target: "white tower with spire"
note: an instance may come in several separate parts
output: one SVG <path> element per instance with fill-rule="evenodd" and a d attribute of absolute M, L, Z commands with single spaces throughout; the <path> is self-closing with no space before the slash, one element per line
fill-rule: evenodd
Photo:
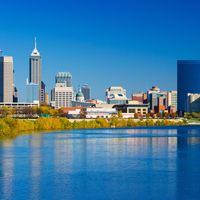
<path fill-rule="evenodd" d="M 41 104 L 41 72 L 42 62 L 40 54 L 38 50 L 37 49 L 37 42 L 35 37 L 35 45 L 33 50 L 30 56 L 29 63 L 29 83 L 36 84 L 37 84 L 39 89 L 38 94 L 39 92 L 38 98 L 39 96 L 39 101 Z"/>

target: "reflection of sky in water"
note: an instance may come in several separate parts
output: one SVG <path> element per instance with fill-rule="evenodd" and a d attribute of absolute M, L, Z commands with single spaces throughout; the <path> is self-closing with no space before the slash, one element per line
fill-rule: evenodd
<path fill-rule="evenodd" d="M 21 136 L 13 140 L 8 140 L 0 141 L 0 199 L 121 199 L 159 199 L 162 195 L 162 199 L 195 199 L 200 196 L 200 191 L 194 188 L 200 188 L 200 161 L 199 157 L 200 153 L 200 127 L 176 127 L 168 128 L 150 128 L 116 129 L 78 130 L 62 132 L 48 133 Z"/>

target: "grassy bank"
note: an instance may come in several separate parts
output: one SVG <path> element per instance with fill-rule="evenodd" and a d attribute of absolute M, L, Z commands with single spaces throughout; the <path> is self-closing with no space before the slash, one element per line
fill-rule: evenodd
<path fill-rule="evenodd" d="M 156 120 L 158 121 L 148 120 L 136 121 L 131 119 L 127 119 L 129 120 L 115 118 L 109 119 L 97 119 L 88 121 L 86 120 L 76 121 L 70 122 L 68 119 L 64 118 L 40 118 L 36 120 L 25 120 L 9 118 L 2 118 L 4 119 L 0 119 L 0 138 L 14 137 L 25 132 L 42 131 L 62 130 L 79 129 L 89 129 L 98 128 L 125 127 L 146 126 L 162 126 L 179 125 L 183 125 L 186 123 L 181 121 L 178 121 L 180 122 L 165 120 Z"/>

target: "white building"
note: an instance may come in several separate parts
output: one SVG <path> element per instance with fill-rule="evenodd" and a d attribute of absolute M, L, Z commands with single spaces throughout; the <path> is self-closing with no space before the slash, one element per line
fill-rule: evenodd
<path fill-rule="evenodd" d="M 106 91 L 106 100 L 108 104 L 125 104 L 127 100 L 126 94 L 126 90 L 122 87 L 120 86 L 114 87 L 116 86 L 113 86 L 109 87 Z"/>
<path fill-rule="evenodd" d="M 87 108 L 86 111 L 86 118 L 90 118 L 94 119 L 99 118 L 111 118 L 112 116 L 117 114 L 117 112 L 115 108 Z"/>
<path fill-rule="evenodd" d="M 177 110 L 177 91 L 169 91 L 171 92 L 167 92 L 167 107 L 170 108 L 170 111 L 172 108 L 175 113 Z"/>
<path fill-rule="evenodd" d="M 73 87 L 67 87 L 65 83 L 57 83 L 55 87 L 52 91 L 52 100 L 55 101 L 55 108 L 58 109 L 64 107 L 71 106 L 71 105 L 73 98 L 73 94 L 74 92 Z"/>
<path fill-rule="evenodd" d="M 0 102 L 13 102 L 14 87 L 13 78 L 13 58 L 10 56 L 0 56 Z"/>

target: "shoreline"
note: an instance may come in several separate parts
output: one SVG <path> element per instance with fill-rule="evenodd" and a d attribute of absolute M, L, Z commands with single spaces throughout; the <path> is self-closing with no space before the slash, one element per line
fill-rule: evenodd
<path fill-rule="evenodd" d="M 156 126 L 154 127 L 164 126 L 162 127 L 170 126 L 191 125 L 186 122 L 180 119 L 142 119 L 144 120 L 138 119 L 123 119 L 115 118 L 105 119 L 101 118 L 95 119 L 77 119 L 55 118 L 46 118 L 42 117 L 35 120 L 22 119 L 4 118 L 0 119 L 0 139 L 14 138 L 20 135 L 27 134 L 32 134 L 40 132 L 49 132 L 58 130 L 63 131 L 67 130 L 86 129 L 110 128 L 122 128 L 147 127 L 151 127 Z"/>

